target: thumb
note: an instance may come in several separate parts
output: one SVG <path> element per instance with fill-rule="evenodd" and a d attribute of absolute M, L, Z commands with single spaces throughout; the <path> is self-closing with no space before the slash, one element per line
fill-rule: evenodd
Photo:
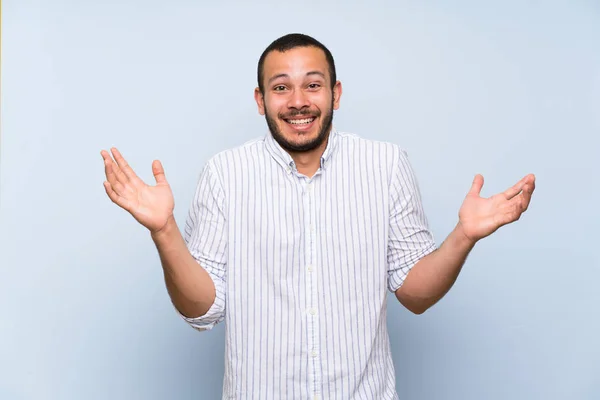
<path fill-rule="evenodd" d="M 484 183 L 484 179 L 482 175 L 481 174 L 477 174 L 474 178 L 471 188 L 469 191 L 469 195 L 480 195 L 481 190 Z"/>
<path fill-rule="evenodd" d="M 152 171 L 155 178 L 157 184 L 162 184 L 167 183 L 163 167 L 160 161 L 158 160 L 154 160 L 152 164 Z"/>

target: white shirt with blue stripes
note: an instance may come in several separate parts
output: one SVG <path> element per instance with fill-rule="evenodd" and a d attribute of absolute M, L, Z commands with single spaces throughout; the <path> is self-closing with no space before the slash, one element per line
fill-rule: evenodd
<path fill-rule="evenodd" d="M 216 287 L 216 300 L 207 313 L 199 318 L 184 318 L 194 329 L 205 330 L 224 320 L 226 325 L 223 399 L 397 399 L 395 375 L 386 322 L 387 292 L 398 289 L 415 263 L 436 248 L 422 205 L 418 184 L 405 151 L 394 144 L 370 140 L 332 128 L 319 170 L 311 179 L 299 173 L 292 159 L 269 134 L 215 155 L 203 168 L 185 227 L 184 236 L 191 254 L 210 275 Z"/>

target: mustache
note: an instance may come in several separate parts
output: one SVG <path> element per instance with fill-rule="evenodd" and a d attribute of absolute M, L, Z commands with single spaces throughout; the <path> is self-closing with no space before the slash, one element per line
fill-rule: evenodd
<path fill-rule="evenodd" d="M 319 117 L 321 113 L 318 111 L 313 111 L 309 109 L 302 109 L 300 110 L 294 110 L 284 114 L 280 113 L 279 112 L 278 117 L 281 119 L 288 119 L 294 117 L 300 116 L 315 117 Z"/>

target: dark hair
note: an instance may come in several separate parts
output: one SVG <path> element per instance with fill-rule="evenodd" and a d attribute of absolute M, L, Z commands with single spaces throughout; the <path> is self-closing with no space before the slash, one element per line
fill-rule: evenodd
<path fill-rule="evenodd" d="M 274 51 L 283 52 L 300 47 L 315 47 L 321 49 L 325 54 L 326 59 L 328 63 L 331 82 L 331 86 L 332 90 L 336 81 L 336 73 L 334 60 L 330 51 L 320 42 L 310 36 L 298 33 L 292 33 L 281 37 L 272 42 L 264 51 L 261 56 L 258 63 L 257 78 L 260 91 L 264 93 L 263 77 L 264 63 L 266 57 L 269 53 Z"/>

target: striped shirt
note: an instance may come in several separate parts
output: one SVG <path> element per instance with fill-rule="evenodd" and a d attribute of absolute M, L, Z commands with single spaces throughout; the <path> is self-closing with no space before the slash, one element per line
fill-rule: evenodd
<path fill-rule="evenodd" d="M 418 185 L 405 151 L 394 144 L 369 140 L 332 128 L 318 171 L 312 178 L 299 174 L 290 155 L 269 134 L 213 156 L 203 168 L 185 226 L 184 237 L 191 254 L 210 275 L 216 288 L 216 300 L 206 314 L 198 318 L 183 318 L 195 329 L 206 330 L 225 320 L 226 327 L 223 399 L 397 399 L 394 368 L 386 322 L 387 290 L 394 291 L 400 287 L 412 266 L 436 247 L 423 210 Z"/>

